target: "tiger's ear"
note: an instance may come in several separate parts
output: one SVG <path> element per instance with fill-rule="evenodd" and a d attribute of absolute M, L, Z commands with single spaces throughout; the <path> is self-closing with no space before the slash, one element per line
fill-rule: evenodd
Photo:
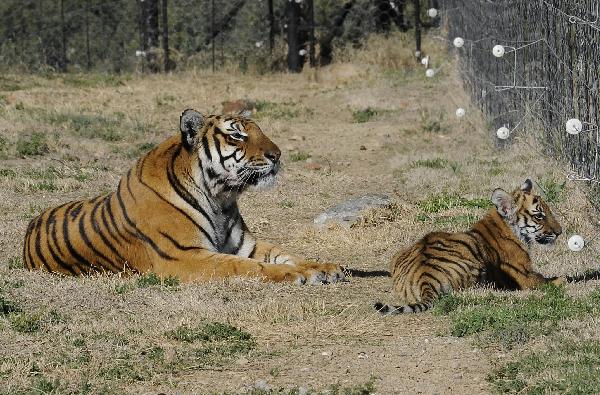
<path fill-rule="evenodd" d="M 201 113 L 195 110 L 191 109 L 186 109 L 182 114 L 180 118 L 180 129 L 182 136 L 182 142 L 185 147 L 188 148 L 192 147 L 196 136 L 204 124 L 204 118 Z"/>
<path fill-rule="evenodd" d="M 252 114 L 252 111 L 247 109 L 243 110 L 242 109 L 239 113 L 239 117 L 240 116 L 244 118 L 248 118 L 247 119 L 251 118 Z"/>
<path fill-rule="evenodd" d="M 499 188 L 494 190 L 491 199 L 500 215 L 505 218 L 511 220 L 514 215 L 515 211 L 515 203 L 513 197 L 509 193 Z"/>
<path fill-rule="evenodd" d="M 524 183 L 521 186 L 521 190 L 525 192 L 529 193 L 532 191 L 533 185 L 532 181 L 530 179 L 526 179 Z"/>

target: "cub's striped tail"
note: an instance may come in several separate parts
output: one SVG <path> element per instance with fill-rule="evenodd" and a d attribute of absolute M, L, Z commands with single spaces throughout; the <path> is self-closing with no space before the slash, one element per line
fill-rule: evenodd
<path fill-rule="evenodd" d="M 423 302 L 398 306 L 393 306 L 379 302 L 374 304 L 374 308 L 379 312 L 385 315 L 394 315 L 410 313 L 418 313 L 426 311 L 433 307 L 433 301 L 427 301 Z"/>

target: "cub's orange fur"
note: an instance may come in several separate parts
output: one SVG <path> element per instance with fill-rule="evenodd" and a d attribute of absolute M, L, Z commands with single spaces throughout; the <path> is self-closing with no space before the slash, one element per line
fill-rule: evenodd
<path fill-rule="evenodd" d="M 269 185 L 273 182 L 279 168 L 280 149 L 266 137 L 255 123 L 243 116 L 204 116 L 193 110 L 187 110 L 181 116 L 180 127 L 181 134 L 168 139 L 137 161 L 121 180 L 116 191 L 93 199 L 71 202 L 44 212 L 29 224 L 24 243 L 24 260 L 26 268 L 75 275 L 103 272 L 118 272 L 129 269 L 138 272 L 154 272 L 161 276 L 176 276 L 185 281 L 242 276 L 258 277 L 273 281 L 290 281 L 300 283 L 334 282 L 344 278 L 338 265 L 309 262 L 282 251 L 279 247 L 255 239 L 242 219 L 237 202 L 238 196 L 249 186 Z"/>
<path fill-rule="evenodd" d="M 378 303 L 374 307 L 382 313 L 391 314 L 409 313 L 425 311 L 432 307 L 434 302 L 441 294 L 471 286 L 476 282 L 482 280 L 492 283 L 499 287 L 509 289 L 524 289 L 533 288 L 548 282 L 560 283 L 565 282 L 563 278 L 547 279 L 533 270 L 529 254 L 529 244 L 533 241 L 542 244 L 552 244 L 561 233 L 561 227 L 542 198 L 532 193 L 532 182 L 528 179 L 520 188 L 509 194 L 501 189 L 496 189 L 492 195 L 492 200 L 496 207 L 488 212 L 486 216 L 475 224 L 471 230 L 463 233 L 432 232 L 428 234 L 413 246 L 396 254 L 391 261 L 391 273 L 396 291 L 406 304 L 401 306 L 391 306 Z"/>

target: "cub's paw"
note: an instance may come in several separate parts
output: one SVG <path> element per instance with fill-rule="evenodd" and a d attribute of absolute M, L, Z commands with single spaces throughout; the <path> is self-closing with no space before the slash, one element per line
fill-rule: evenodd
<path fill-rule="evenodd" d="M 323 263 L 304 261 L 297 266 L 304 269 L 309 269 L 321 273 L 324 280 L 321 282 L 328 283 L 333 283 L 338 282 L 344 280 L 345 275 L 342 269 L 339 265 L 331 263 Z"/>

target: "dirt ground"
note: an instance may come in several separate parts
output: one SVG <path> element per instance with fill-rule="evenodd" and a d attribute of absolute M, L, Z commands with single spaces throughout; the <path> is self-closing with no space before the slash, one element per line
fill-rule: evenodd
<path fill-rule="evenodd" d="M 463 91 L 449 62 L 430 80 L 419 67 L 405 71 L 357 61 L 297 75 L 232 75 L 189 72 L 167 76 L 147 76 L 89 83 L 58 77 L 51 78 L 10 76 L 22 89 L 1 92 L 5 99 L 0 114 L 0 132 L 6 142 L 0 172 L 0 293 L 40 324 L 33 330 L 18 330 L 8 314 L 0 317 L 0 393 L 244 393 L 254 386 L 254 391 L 299 388 L 326 390 L 333 385 L 355 389 L 371 380 L 378 393 L 490 393 L 486 377 L 500 356 L 497 346 L 479 347 L 470 339 L 449 336 L 447 319 L 430 313 L 382 318 L 371 307 L 376 300 L 396 302 L 387 276 L 351 277 L 347 283 L 305 287 L 240 280 L 175 286 L 138 286 L 137 277 L 62 278 L 48 274 L 30 273 L 17 268 L 27 221 L 43 209 L 73 199 L 92 196 L 113 189 L 124 172 L 146 148 L 177 132 L 180 112 L 188 107 L 211 113 L 219 112 L 222 101 L 246 98 L 270 103 L 256 115 L 258 124 L 283 150 L 284 170 L 275 189 L 249 192 L 240 199 L 245 220 L 257 235 L 311 259 L 338 262 L 350 268 L 368 271 L 387 270 L 391 255 L 433 229 L 466 230 L 471 217 L 483 215 L 484 208 L 455 207 L 436 213 L 425 213 L 419 203 L 444 193 L 469 199 L 488 198 L 497 186 L 511 191 L 525 179 L 566 181 L 562 168 L 530 147 L 525 134 L 509 148 L 497 151 L 490 131 Z M 561 200 L 552 206 L 566 231 L 553 250 L 533 249 L 534 263 L 544 275 L 576 274 L 589 270 L 598 254 L 594 244 L 577 254 L 568 251 L 565 239 L 574 232 L 593 237 L 595 223 L 578 184 L 568 181 Z M 205 320 L 224 322 L 247 331 L 257 343 L 250 351 L 236 354 L 224 362 L 169 369 L 176 357 L 192 346 L 164 335 L 181 325 L 194 325 Z M 332 227 L 317 230 L 312 220 L 327 207 L 367 193 L 388 194 L 395 208 L 368 213 L 363 224 L 352 228 Z M 97 138 L 82 135 L 72 118 L 59 119 L 55 114 L 98 114 L 117 121 L 99 126 L 116 129 L 117 137 Z M 45 134 L 47 147 L 41 155 L 23 154 L 18 141 L 37 132 Z M 165 354 L 157 364 L 147 359 L 147 350 L 158 346 Z M 356 122 L 352 112 L 375 109 L 365 122 Z M 467 108 L 467 116 L 459 121 L 454 114 L 458 106 Z M 586 285 L 568 285 L 574 293 Z"/>

